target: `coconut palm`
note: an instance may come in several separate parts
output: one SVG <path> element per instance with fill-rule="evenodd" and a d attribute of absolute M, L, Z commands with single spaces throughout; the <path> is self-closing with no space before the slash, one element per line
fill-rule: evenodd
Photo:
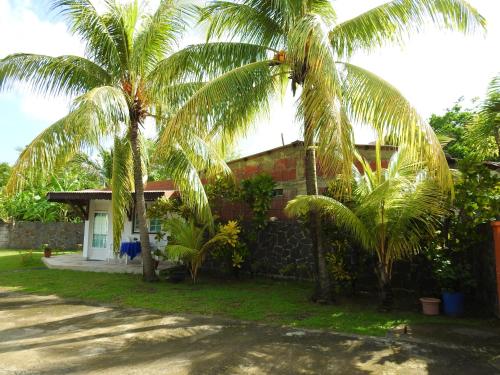
<path fill-rule="evenodd" d="M 138 217 L 143 260 L 143 276 L 146 281 L 155 279 L 146 220 L 143 178 L 145 174 L 143 158 L 141 154 L 142 130 L 146 119 L 152 116 L 160 129 L 169 115 L 203 84 L 192 72 L 176 64 L 175 47 L 184 28 L 182 11 L 173 0 L 162 0 L 155 11 L 150 13 L 135 1 L 124 4 L 110 0 L 105 1 L 105 12 L 98 12 L 89 0 L 54 0 L 51 8 L 68 21 L 70 31 L 80 37 L 85 46 L 85 56 L 60 56 L 56 57 L 24 53 L 9 55 L 0 61 L 0 90 L 8 89 L 18 82 L 24 83 L 35 92 L 50 95 L 64 94 L 74 99 L 69 114 L 39 134 L 21 154 L 14 167 L 8 186 L 10 191 L 21 189 L 31 181 L 42 178 L 46 172 L 59 168 L 83 149 L 96 147 L 108 139 L 114 139 L 112 176 L 113 234 L 115 251 L 119 245 L 125 217 L 130 205 L 131 191 L 135 192 L 135 205 Z M 163 151 L 163 157 L 169 161 L 170 174 L 181 191 L 185 203 L 191 204 L 205 221 L 211 223 L 211 215 L 197 170 L 228 170 L 216 153 L 215 147 L 206 143 L 206 138 L 192 137 L 189 143 L 172 141 Z"/>
<path fill-rule="evenodd" d="M 302 216 L 312 211 L 318 212 L 328 220 L 332 220 L 336 225 L 350 233 L 366 250 L 374 252 L 378 259 L 376 274 L 378 278 L 382 306 L 387 309 L 391 308 L 393 300 L 391 285 L 392 264 L 396 260 L 410 257 L 419 251 L 422 239 L 435 235 L 443 217 L 447 212 L 447 198 L 434 179 L 429 177 L 424 162 L 416 162 L 406 149 L 400 150 L 391 157 L 387 168 L 382 168 L 380 157 L 380 143 L 377 147 L 376 167 L 372 169 L 369 162 L 358 155 L 357 157 L 363 170 L 363 175 L 353 166 L 354 189 L 350 205 L 343 204 L 339 200 L 321 195 L 315 196 L 301 195 L 289 202 L 285 210 L 291 216 Z"/>
<path fill-rule="evenodd" d="M 452 183 L 444 154 L 434 133 L 396 88 L 377 76 L 348 61 L 355 52 L 371 51 L 393 42 L 403 42 L 413 32 L 418 32 L 428 20 L 442 28 L 470 32 L 484 27 L 485 21 L 467 2 L 460 0 L 393 0 L 345 22 L 337 23 L 332 3 L 328 0 L 236 0 L 232 1 L 213 1 L 199 11 L 202 21 L 208 21 L 207 45 L 187 47 L 179 57 L 188 65 L 201 65 L 209 82 L 192 96 L 170 120 L 166 131 L 160 141 L 160 145 L 167 145 L 182 132 L 186 136 L 204 134 L 216 134 L 222 139 L 231 141 L 247 132 L 256 115 L 269 113 L 271 99 L 282 95 L 289 87 L 297 98 L 297 117 L 303 127 L 307 195 L 318 195 L 316 161 L 327 175 L 340 172 L 345 176 L 349 176 L 354 148 L 352 122 L 373 127 L 394 144 L 407 144 L 410 152 L 426 159 L 431 173 L 435 175 L 443 188 L 449 188 Z M 317 299 L 330 302 L 331 294 L 317 216 L 312 211 L 310 221 L 317 280 Z"/>
<path fill-rule="evenodd" d="M 497 158 L 500 158 L 500 75 L 491 80 L 489 85 L 487 95 L 480 107 L 479 112 L 474 118 L 468 129 L 468 134 L 472 143 L 477 146 L 482 144 L 490 139 L 496 144 L 496 154 Z M 479 154 L 483 148 L 485 147 L 477 147 Z"/>

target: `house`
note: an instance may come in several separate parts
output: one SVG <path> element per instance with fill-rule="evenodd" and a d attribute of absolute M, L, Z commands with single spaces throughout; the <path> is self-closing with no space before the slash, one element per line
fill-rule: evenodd
<path fill-rule="evenodd" d="M 228 165 L 238 180 L 245 179 L 260 173 L 266 173 L 272 176 L 276 183 L 273 201 L 269 215 L 281 219 L 285 219 L 283 209 L 288 201 L 297 195 L 305 193 L 304 151 L 303 142 L 297 141 L 286 145 L 228 162 Z M 83 248 L 83 256 L 90 260 L 105 260 L 113 257 L 112 228 L 111 189 L 87 190 L 71 192 L 48 192 L 48 201 L 71 204 L 78 210 L 85 221 Z M 162 196 L 169 198 L 176 194 L 175 187 L 171 181 L 147 182 L 145 189 L 146 204 L 149 205 Z M 222 206 L 217 208 L 219 215 L 224 219 L 231 219 L 235 217 L 244 217 L 250 214 L 249 210 L 241 204 L 224 202 Z M 139 238 L 135 217 L 135 213 L 132 208 L 124 227 L 121 242 L 128 242 Z M 156 241 L 156 234 L 160 229 L 160 221 L 151 218 L 149 222 L 150 237 L 152 248 L 161 247 L 164 243 Z M 358 151 L 368 160 L 375 160 L 375 145 L 357 145 Z M 385 162 L 395 150 L 393 146 L 382 146 L 382 158 Z M 320 191 L 325 189 L 327 185 L 325 176 L 319 168 L 318 181 Z"/>
<path fill-rule="evenodd" d="M 289 200 L 300 194 L 306 194 L 306 184 L 304 160 L 305 152 L 303 141 L 296 141 L 286 145 L 234 160 L 227 163 L 237 180 L 246 179 L 260 173 L 265 173 L 273 177 L 276 187 L 269 214 L 270 217 L 275 217 L 282 220 L 286 218 L 283 209 Z M 240 203 L 221 202 L 220 206 L 216 208 L 217 213 L 222 219 L 227 220 L 237 217 L 247 217 L 251 214 L 249 209 Z M 375 167 L 375 144 L 356 145 L 357 151 Z M 397 148 L 393 146 L 381 146 L 382 166 L 386 167 L 388 161 Z M 333 176 L 326 176 L 318 165 L 317 171 L 318 175 L 318 188 L 321 194 L 327 187 L 327 181 Z M 360 171 L 362 166 L 356 161 Z"/>
<path fill-rule="evenodd" d="M 86 190 L 70 192 L 49 192 L 47 196 L 49 201 L 69 204 L 76 208 L 80 213 L 85 223 L 83 243 L 83 257 L 90 260 L 106 260 L 113 257 L 112 209 L 111 202 L 112 193 L 110 189 L 103 189 L 101 190 Z M 146 205 L 148 206 L 161 197 L 165 197 L 169 198 L 177 194 L 171 181 L 156 181 L 145 184 L 145 193 Z M 126 242 L 134 241 L 139 239 L 139 234 L 135 211 L 129 212 L 123 229 L 121 241 Z M 160 230 L 161 223 L 155 219 L 149 219 L 148 227 L 149 227 L 151 244 L 153 249 L 163 245 L 162 241 L 156 240 L 156 235 Z"/>

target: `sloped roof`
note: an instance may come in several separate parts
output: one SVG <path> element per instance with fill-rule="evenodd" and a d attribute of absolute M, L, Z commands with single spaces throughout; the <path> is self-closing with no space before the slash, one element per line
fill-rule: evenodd
<path fill-rule="evenodd" d="M 106 188 L 104 189 L 89 189 L 77 191 L 50 192 L 46 195 L 48 200 L 54 202 L 66 203 L 83 202 L 91 200 L 111 200 L 112 192 L 110 188 Z M 144 188 L 145 194 L 145 200 L 152 201 L 162 197 L 166 197 L 169 198 L 177 193 L 175 189 L 172 181 L 165 180 L 161 181 L 147 182 Z"/>

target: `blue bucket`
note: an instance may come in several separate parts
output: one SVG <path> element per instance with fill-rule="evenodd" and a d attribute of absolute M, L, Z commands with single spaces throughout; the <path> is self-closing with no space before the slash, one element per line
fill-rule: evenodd
<path fill-rule="evenodd" d="M 443 292 L 443 311 L 445 315 L 451 316 L 455 317 L 463 315 L 464 307 L 464 294 L 460 292 Z"/>

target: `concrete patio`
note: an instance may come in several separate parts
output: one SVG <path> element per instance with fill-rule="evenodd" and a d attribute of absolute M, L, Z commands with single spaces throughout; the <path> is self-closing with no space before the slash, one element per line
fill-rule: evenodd
<path fill-rule="evenodd" d="M 80 271 L 95 272 L 118 273 L 125 273 L 142 274 L 142 265 L 140 261 L 135 260 L 132 262 L 125 263 L 125 259 L 112 259 L 108 261 L 87 260 L 83 257 L 81 252 L 77 253 L 55 255 L 49 258 L 42 258 L 43 263 L 50 269 L 60 269 Z"/>

